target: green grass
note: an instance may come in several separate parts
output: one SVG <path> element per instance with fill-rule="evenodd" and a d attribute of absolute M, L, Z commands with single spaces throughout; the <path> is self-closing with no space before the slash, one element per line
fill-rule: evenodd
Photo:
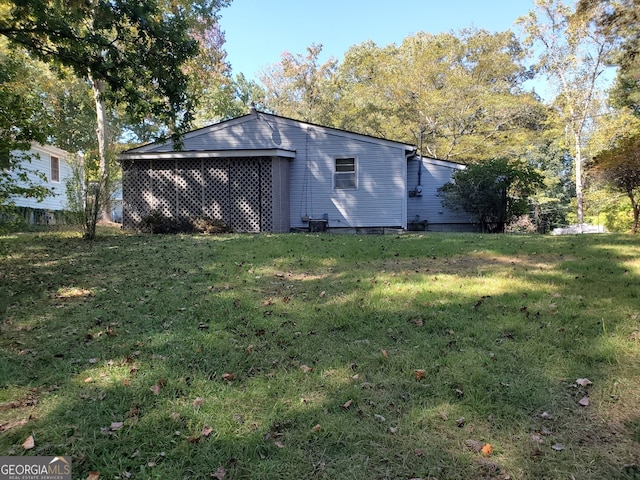
<path fill-rule="evenodd" d="M 66 232 L 9 234 L 0 238 L 0 455 L 73 455 L 74 478 L 86 478 L 92 470 L 102 478 L 399 479 L 634 479 L 640 475 L 640 239 L 622 235 L 554 237 L 427 234 L 391 236 L 289 235 L 160 236 L 128 235 L 111 231 L 92 244 Z M 469 440 L 492 445 L 493 453 L 487 457 L 469 447 Z M 26 452 L 21 445 L 32 434 L 36 447 Z M 585 387 L 576 384 L 578 377 L 594 382 Z M 588 395 L 589 406 L 577 403 Z"/>

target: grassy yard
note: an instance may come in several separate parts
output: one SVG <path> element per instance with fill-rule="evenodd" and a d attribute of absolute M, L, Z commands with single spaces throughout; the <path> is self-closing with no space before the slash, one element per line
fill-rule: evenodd
<path fill-rule="evenodd" d="M 640 479 L 640 239 L 631 236 L 603 235 L 554 237 L 456 234 L 381 236 L 303 235 L 147 236 L 106 232 L 92 244 L 69 232 L 8 234 L 0 238 L 0 455 L 72 455 L 74 478 L 127 479 L 595 479 Z M 34 447 L 26 450 L 22 444 L 32 435 Z"/>

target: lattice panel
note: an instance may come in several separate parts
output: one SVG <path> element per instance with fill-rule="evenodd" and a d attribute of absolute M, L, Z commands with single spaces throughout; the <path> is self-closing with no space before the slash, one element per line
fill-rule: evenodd
<path fill-rule="evenodd" d="M 261 170 L 260 174 L 261 186 L 261 210 L 260 212 L 261 220 L 260 231 L 273 231 L 273 198 L 272 163 L 269 158 L 267 161 L 262 162 L 260 165 Z"/>
<path fill-rule="evenodd" d="M 152 160 L 151 177 L 153 198 L 150 205 L 152 210 L 157 210 L 167 217 L 176 217 L 176 201 L 175 164 L 175 160 Z"/>
<path fill-rule="evenodd" d="M 178 217 L 194 218 L 203 215 L 203 186 L 202 161 L 198 159 L 186 159 L 178 161 L 178 167 L 176 171 L 176 177 L 177 213 Z"/>
<path fill-rule="evenodd" d="M 149 161 L 144 162 L 123 162 L 122 168 L 123 170 L 123 228 L 134 228 L 149 211 L 150 199 L 151 199 L 149 169 Z"/>
<path fill-rule="evenodd" d="M 225 159 L 209 159 L 204 161 L 204 199 L 203 212 L 205 216 L 222 220 L 228 224 L 230 223 L 229 204 L 229 161 Z"/>
<path fill-rule="evenodd" d="M 260 166 L 258 161 L 247 159 L 239 159 L 231 162 L 230 167 L 230 224 L 233 229 L 240 232 L 260 232 Z"/>

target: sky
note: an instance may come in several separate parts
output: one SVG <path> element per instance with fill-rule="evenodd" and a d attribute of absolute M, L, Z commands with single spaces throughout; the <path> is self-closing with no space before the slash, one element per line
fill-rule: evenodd
<path fill-rule="evenodd" d="M 518 32 L 514 24 L 516 19 L 534 9 L 534 0 L 294 0 L 232 0 L 231 5 L 220 11 L 220 24 L 226 38 L 225 49 L 234 74 L 242 73 L 249 79 L 257 80 L 260 70 L 266 66 L 279 62 L 281 53 L 287 51 L 296 54 L 306 54 L 306 48 L 314 43 L 323 45 L 321 62 L 333 57 L 341 61 L 348 48 L 372 39 L 379 47 L 393 43 L 400 44 L 405 37 L 421 31 L 437 34 L 472 27 L 493 32 L 511 29 Z"/>

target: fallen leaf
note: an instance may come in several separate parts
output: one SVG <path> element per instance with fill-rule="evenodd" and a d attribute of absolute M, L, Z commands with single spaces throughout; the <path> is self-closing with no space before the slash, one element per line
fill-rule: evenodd
<path fill-rule="evenodd" d="M 98 480 L 100 476 L 100 472 L 90 471 L 86 479 L 87 480 Z"/>
<path fill-rule="evenodd" d="M 461 417 L 457 419 L 456 422 L 457 427 L 462 428 L 465 424 L 466 420 L 465 417 Z"/>
<path fill-rule="evenodd" d="M 550 419 L 554 418 L 546 411 L 540 414 L 540 416 L 541 418 L 546 419 Z"/>
<path fill-rule="evenodd" d="M 193 406 L 196 410 L 197 409 L 203 404 L 203 400 L 204 401 L 202 397 L 197 397 L 193 402 Z"/>
<path fill-rule="evenodd" d="M 423 326 L 424 324 L 424 322 L 422 318 L 417 318 L 413 320 L 413 323 L 417 326 Z"/>
<path fill-rule="evenodd" d="M 313 368 L 308 366 L 305 364 L 304 364 L 300 366 L 300 369 L 305 373 L 309 373 L 313 371 Z"/>
<path fill-rule="evenodd" d="M 322 298 L 326 296 L 326 292 L 324 291 L 322 291 L 319 296 Z"/>
<path fill-rule="evenodd" d="M 89 383 L 93 382 L 93 378 L 91 377 L 87 377 L 86 379 L 85 377 L 84 383 Z"/>
<path fill-rule="evenodd" d="M 124 424 L 123 422 L 112 422 L 109 429 L 112 431 L 116 431 L 122 428 Z"/>
<path fill-rule="evenodd" d="M 563 444 L 557 443 L 553 445 L 552 446 L 551 448 L 556 451 L 563 451 L 565 448 Z"/>
<path fill-rule="evenodd" d="M 236 374 L 234 373 L 223 373 L 221 377 L 224 380 L 228 381 L 232 381 L 236 379 Z"/>
<path fill-rule="evenodd" d="M 150 390 L 156 395 L 158 395 L 160 393 L 161 387 L 159 384 L 155 384 L 154 386 L 150 387 Z"/>
<path fill-rule="evenodd" d="M 204 426 L 201 432 L 201 435 L 205 437 L 209 437 L 213 431 L 213 430 L 214 429 L 209 426 Z"/>
<path fill-rule="evenodd" d="M 282 442 L 278 441 L 276 441 L 275 444 L 278 448 L 284 448 L 284 444 Z"/>
<path fill-rule="evenodd" d="M 423 456 L 424 452 L 422 449 L 418 448 L 417 448 L 415 449 L 414 450 L 414 455 L 418 457 L 419 457 Z"/>
<path fill-rule="evenodd" d="M 89 363 L 94 364 L 98 362 L 98 359 L 96 358 L 92 358 L 88 359 L 88 361 Z"/>
<path fill-rule="evenodd" d="M 579 404 L 580 405 L 584 407 L 588 406 L 590 402 L 589 398 L 586 396 L 585 396 L 578 402 Z"/>
<path fill-rule="evenodd" d="M 489 456 L 492 454 L 493 450 L 493 448 L 491 444 L 487 443 L 482 447 L 481 451 L 484 456 Z"/>
<path fill-rule="evenodd" d="M 215 472 L 211 474 L 211 477 L 216 479 L 221 480 L 225 478 L 227 473 L 225 468 L 221 466 L 220 466 Z"/>
<path fill-rule="evenodd" d="M 32 435 L 28 437 L 27 438 L 23 443 L 22 446 L 24 450 L 29 450 L 34 448 L 35 447 L 35 443 L 34 438 Z"/>
<path fill-rule="evenodd" d="M 350 399 L 342 405 L 342 408 L 346 410 L 350 408 L 352 406 L 353 402 L 354 401 Z"/>
<path fill-rule="evenodd" d="M 374 414 L 374 418 L 379 421 L 381 422 L 385 422 L 386 420 L 387 419 L 383 416 L 378 414 Z"/>
<path fill-rule="evenodd" d="M 425 376 L 426 371 L 423 369 L 418 369 L 414 370 L 414 375 L 417 380 L 422 380 Z"/>
<path fill-rule="evenodd" d="M 384 358 L 389 358 L 389 352 L 385 349 L 383 349 L 381 353 Z"/>
<path fill-rule="evenodd" d="M 355 374 L 350 378 L 354 381 L 356 381 L 360 379 L 361 375 L 359 374 Z"/>
<path fill-rule="evenodd" d="M 171 418 L 175 421 L 175 420 L 179 420 L 181 416 L 180 415 L 180 414 L 176 412 L 172 412 L 171 414 Z"/>
<path fill-rule="evenodd" d="M 311 432 L 319 432 L 322 428 L 320 424 L 316 424 L 311 430 L 313 431 Z"/>
<path fill-rule="evenodd" d="M 389 431 L 391 434 L 396 434 L 398 431 L 398 427 L 391 427 L 390 426 Z"/>
<path fill-rule="evenodd" d="M 469 439 L 464 442 L 467 447 L 476 452 L 480 452 L 482 449 L 484 445 L 484 443 L 476 440 L 470 439 Z"/>
<path fill-rule="evenodd" d="M 592 383 L 589 379 L 585 378 L 578 378 L 575 383 L 581 386 L 586 387 L 589 385 L 592 385 Z"/>

